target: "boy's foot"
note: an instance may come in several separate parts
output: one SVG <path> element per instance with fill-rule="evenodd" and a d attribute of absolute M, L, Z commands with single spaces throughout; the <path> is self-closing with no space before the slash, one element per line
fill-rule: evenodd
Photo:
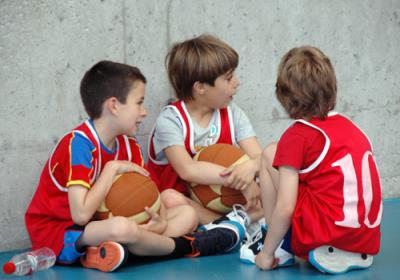
<path fill-rule="evenodd" d="M 245 211 L 243 206 L 239 204 L 235 204 L 232 211 L 225 215 L 210 223 L 205 225 L 201 225 L 198 229 L 198 231 L 205 231 L 214 228 L 216 224 L 217 225 L 223 223 L 237 223 L 241 224 L 244 228 L 248 227 L 250 223 L 251 222 L 249 217 Z"/>
<path fill-rule="evenodd" d="M 217 224 L 210 225 L 208 230 L 204 231 L 196 232 L 195 233 L 183 236 L 186 239 L 191 241 L 192 252 L 186 256 L 188 257 L 192 257 L 213 255 L 226 253 L 236 248 L 238 244 L 242 241 L 245 233 L 244 226 L 239 222 L 237 221 L 224 222 Z"/>
<path fill-rule="evenodd" d="M 81 263 L 84 267 L 88 268 L 92 268 L 100 270 L 104 272 L 110 272 L 115 270 L 123 264 L 127 258 L 127 251 L 125 247 L 118 243 L 109 241 L 106 241 L 96 247 L 87 247 L 85 255 L 81 257 Z"/>
<path fill-rule="evenodd" d="M 246 243 L 241 246 L 240 251 L 240 260 L 245 263 L 255 264 L 255 256 L 262 250 L 267 231 L 266 224 L 260 225 L 259 230 L 256 234 L 254 234 L 252 239 L 249 239 Z M 275 252 L 275 256 L 278 260 L 279 258 L 278 267 L 290 266 L 295 263 L 294 255 L 282 248 L 283 239 L 278 248 Z"/>
<path fill-rule="evenodd" d="M 355 253 L 341 250 L 331 246 L 321 246 L 309 252 L 309 260 L 312 265 L 319 270 L 324 273 L 334 274 L 338 274 L 346 272 L 350 270 L 357 269 L 363 269 L 367 268 L 371 266 L 373 262 L 373 256 L 367 254 Z"/>
<path fill-rule="evenodd" d="M 243 241 L 243 243 L 247 243 L 248 240 L 254 240 L 261 230 L 261 227 L 265 227 L 263 228 L 267 229 L 267 224 L 266 226 L 265 218 L 261 218 L 261 219 L 257 221 L 252 223 L 248 226 L 246 228 L 246 235 Z"/>

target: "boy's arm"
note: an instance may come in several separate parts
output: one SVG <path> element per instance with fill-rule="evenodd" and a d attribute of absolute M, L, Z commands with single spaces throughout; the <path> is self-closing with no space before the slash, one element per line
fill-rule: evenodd
<path fill-rule="evenodd" d="M 232 187 L 225 183 L 225 178 L 221 174 L 225 168 L 225 167 L 205 161 L 194 161 L 183 146 L 174 145 L 165 149 L 164 152 L 168 160 L 180 178 L 186 181 L 195 183 L 208 185 L 209 184 L 218 184 Z M 250 183 L 253 185 L 245 190 L 241 190 L 247 202 L 246 209 L 253 207 L 257 204 L 259 193 L 258 187 L 252 179 Z"/>
<path fill-rule="evenodd" d="M 220 175 L 226 177 L 225 185 L 238 190 L 242 190 L 248 187 L 252 182 L 259 171 L 260 165 L 260 158 L 262 150 L 260 145 L 258 142 L 256 137 L 250 137 L 239 142 L 240 147 L 251 159 L 239 165 L 226 168 Z"/>
<path fill-rule="evenodd" d="M 175 145 L 166 148 L 164 152 L 169 162 L 172 166 L 180 178 L 186 181 L 195 183 L 200 184 L 224 184 L 225 179 L 219 175 L 225 168 L 222 166 L 208 162 L 200 161 L 194 161 L 192 158 L 183 146 Z"/>
<path fill-rule="evenodd" d="M 279 168 L 279 184 L 276 204 L 274 209 L 268 229 L 267 235 L 264 242 L 264 247 L 256 257 L 256 265 L 262 269 L 272 269 L 276 264 L 274 256 L 274 253 L 287 232 L 291 224 L 291 219 L 296 205 L 298 190 L 298 170 L 288 166 L 283 166 Z"/>
<path fill-rule="evenodd" d="M 69 207 L 70 205 L 71 216 L 75 224 L 84 225 L 88 223 L 99 206 L 107 194 L 113 182 L 115 175 L 130 172 L 137 172 L 148 177 L 148 172 L 140 166 L 128 161 L 111 161 L 106 164 L 101 173 L 92 187 L 88 189 L 82 185 L 73 185 L 69 186 L 68 191 Z"/>

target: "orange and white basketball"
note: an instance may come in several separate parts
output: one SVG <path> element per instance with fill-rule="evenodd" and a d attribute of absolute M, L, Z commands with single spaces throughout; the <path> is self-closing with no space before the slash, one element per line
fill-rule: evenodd
<path fill-rule="evenodd" d="M 125 173 L 116 178 L 113 183 L 109 192 L 97 211 L 94 216 L 94 219 L 101 220 L 116 216 L 124 216 L 140 224 L 146 223 L 151 218 L 144 209 L 146 206 L 150 208 L 155 212 L 159 212 L 161 201 L 160 194 L 156 185 L 150 178 L 134 172 L 129 173 Z"/>
<path fill-rule="evenodd" d="M 233 204 L 246 204 L 246 200 L 240 191 L 219 185 L 199 185 L 191 182 L 189 187 L 191 198 L 211 210 L 218 213 L 227 213 L 231 211 Z M 227 167 L 240 164 L 250 159 L 240 148 L 227 144 L 215 144 L 210 146 L 209 146 L 202 149 L 195 155 L 194 160 L 211 162 L 222 166 Z"/>

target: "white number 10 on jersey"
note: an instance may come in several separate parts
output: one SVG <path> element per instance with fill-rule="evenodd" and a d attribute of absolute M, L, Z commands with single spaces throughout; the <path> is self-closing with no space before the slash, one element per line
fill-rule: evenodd
<path fill-rule="evenodd" d="M 340 221 L 335 221 L 336 225 L 345 227 L 356 228 L 362 227 L 359 222 L 358 203 L 359 198 L 358 193 L 358 183 L 352 157 L 349 153 L 347 155 L 332 164 L 333 167 L 338 166 L 341 168 L 344 178 L 343 192 L 344 198 L 344 203 L 343 207 L 344 219 Z M 368 228 L 372 228 L 376 227 L 380 224 L 381 220 L 383 206 L 382 205 L 382 201 L 380 202 L 379 211 L 375 221 L 372 223 L 368 217 L 371 208 L 372 200 L 374 199 L 373 194 L 373 187 L 379 187 L 379 191 L 381 191 L 380 182 L 378 186 L 372 186 L 371 177 L 371 172 L 369 166 L 369 157 L 375 162 L 371 152 L 369 151 L 363 155 L 361 166 L 362 178 L 362 192 L 365 208 L 365 212 L 364 223 Z"/>

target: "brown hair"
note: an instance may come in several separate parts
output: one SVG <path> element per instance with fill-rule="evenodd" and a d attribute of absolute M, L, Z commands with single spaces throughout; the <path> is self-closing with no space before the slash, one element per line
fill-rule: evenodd
<path fill-rule="evenodd" d="M 173 46 L 167 55 L 165 61 L 170 82 L 174 89 L 177 98 L 183 100 L 189 100 L 193 99 L 192 88 L 195 82 L 207 83 L 213 87 L 215 81 L 219 76 L 231 71 L 232 72 L 237 68 L 239 58 L 238 53 L 231 47 L 216 37 L 209 35 L 202 35 L 192 39 L 177 43 Z"/>
<path fill-rule="evenodd" d="M 146 83 L 145 77 L 137 67 L 110 61 L 100 61 L 90 68 L 85 74 L 81 81 L 80 90 L 81 98 L 85 109 L 90 118 L 95 119 L 100 117 L 102 112 L 104 102 L 111 97 L 116 97 L 118 101 L 124 104 L 126 103 L 127 96 L 135 82 L 139 81 Z"/>
<path fill-rule="evenodd" d="M 278 70 L 278 76 L 276 84 L 276 95 L 278 99 L 291 118 L 295 119 L 299 118 L 316 116 L 323 119 L 327 116 L 328 112 L 334 108 L 336 104 L 336 95 L 337 89 L 335 72 L 328 57 L 321 51 L 317 48 L 310 46 L 302 46 L 304 47 L 294 48 L 284 55 L 280 63 Z"/>

